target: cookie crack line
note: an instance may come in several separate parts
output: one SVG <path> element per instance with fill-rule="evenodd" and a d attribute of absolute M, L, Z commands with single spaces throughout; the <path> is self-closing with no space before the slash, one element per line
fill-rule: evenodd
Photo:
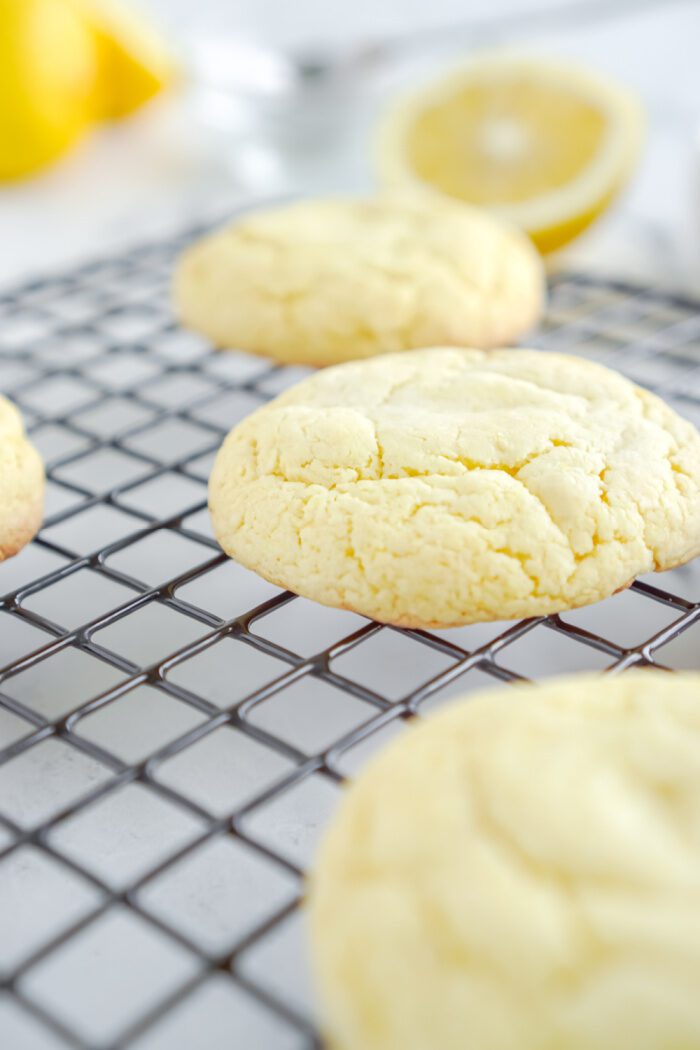
<path fill-rule="evenodd" d="M 338 464 L 335 469 L 353 469 L 358 476 L 335 482 L 327 482 L 291 476 L 281 468 L 281 450 L 277 450 L 274 466 L 256 474 L 255 480 L 262 480 L 267 477 L 273 477 L 292 484 L 317 485 L 330 491 L 352 484 L 402 480 L 406 478 L 452 480 L 478 471 L 504 473 L 517 480 L 517 476 L 523 468 L 533 463 L 556 448 L 570 448 L 575 446 L 570 442 L 554 439 L 544 448 L 530 454 L 512 465 L 497 463 L 485 463 L 467 456 L 451 456 L 437 452 L 436 457 L 448 463 L 465 467 L 465 474 L 455 474 L 433 469 L 421 470 L 408 466 L 400 466 L 395 472 L 387 473 L 385 465 L 385 451 L 374 423 L 378 473 L 374 475 L 361 474 L 361 468 L 345 468 Z M 311 457 L 300 462 L 298 466 L 301 472 L 313 466 L 316 461 Z M 597 475 L 602 480 L 602 475 L 610 466 L 606 465 Z M 255 441 L 256 467 L 258 445 Z"/>
<path fill-rule="evenodd" d="M 273 469 L 245 483 L 252 484 L 267 477 L 272 477 L 285 483 L 319 488 L 328 492 L 345 491 L 350 486 L 380 484 L 387 481 L 398 481 L 406 479 L 448 481 L 477 472 L 505 474 L 522 486 L 544 511 L 550 522 L 577 561 L 590 556 L 590 552 L 584 555 L 577 555 L 572 549 L 568 538 L 561 527 L 552 516 L 551 512 L 540 496 L 531 489 L 524 480 L 516 476 L 524 467 L 532 463 L 555 447 L 571 447 L 568 442 L 553 442 L 549 448 L 530 455 L 512 467 L 501 465 L 485 465 L 464 457 L 444 457 L 448 462 L 465 466 L 465 474 L 459 475 L 445 473 L 433 470 L 422 472 L 407 467 L 402 469 L 402 473 L 389 474 L 381 473 L 376 477 L 360 476 L 340 482 L 322 482 L 290 477 L 279 469 Z M 428 506 L 442 509 L 446 512 L 454 514 L 454 510 L 444 503 L 426 501 L 410 510 L 409 517 L 414 517 L 418 510 Z M 377 453 L 380 470 L 384 469 L 384 450 L 377 438 Z M 508 553 L 516 559 L 520 556 L 504 550 L 495 553 Z M 302 469 L 314 461 L 299 464 Z"/>

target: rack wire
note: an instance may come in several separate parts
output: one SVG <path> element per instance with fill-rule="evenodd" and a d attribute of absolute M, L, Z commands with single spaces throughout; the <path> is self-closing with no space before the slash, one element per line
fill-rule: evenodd
<path fill-rule="evenodd" d="M 700 667 L 700 567 L 693 565 L 635 583 L 630 590 L 588 609 L 546 618 L 433 632 L 393 629 L 280 592 L 222 556 L 210 532 L 206 510 L 206 481 L 214 452 L 234 422 L 304 374 L 239 353 L 216 353 L 196 336 L 175 327 L 166 295 L 173 259 L 196 230 L 30 283 L 0 297 L 0 386 L 20 407 L 47 464 L 48 514 L 39 537 L 18 557 L 0 565 L 0 1031 L 7 1050 L 49 1050 L 63 1047 L 150 1050 L 319 1047 L 306 975 L 301 910 L 304 876 L 316 839 L 338 800 L 339 783 L 411 718 L 472 689 L 594 667 L 616 674 L 631 666 Z M 700 305 L 663 291 L 565 273 L 552 279 L 549 313 L 533 344 L 601 360 L 663 395 L 683 414 L 700 424 Z"/>

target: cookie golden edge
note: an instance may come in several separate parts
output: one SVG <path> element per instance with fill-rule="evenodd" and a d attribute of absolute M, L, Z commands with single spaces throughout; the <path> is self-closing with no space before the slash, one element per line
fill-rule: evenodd
<path fill-rule="evenodd" d="M 413 719 L 404 732 L 373 757 L 346 787 L 314 856 L 306 882 L 303 904 L 317 1020 L 331 1050 L 394 1050 L 390 1020 L 377 1014 L 377 1002 L 365 1003 L 352 975 L 362 970 L 364 953 L 371 952 L 371 944 L 363 943 L 362 953 L 348 947 L 347 895 L 353 893 L 353 872 L 364 878 L 381 880 L 381 870 L 361 853 L 372 832 L 366 817 L 371 808 L 379 808 L 386 795 L 383 785 L 396 784 L 396 774 L 409 767 L 416 752 L 423 750 L 422 765 L 430 747 L 437 756 L 441 739 L 448 744 L 454 733 L 463 732 L 468 722 L 482 713 L 508 717 L 507 705 L 522 705 L 546 695 L 553 711 L 589 707 L 595 719 L 606 706 L 626 714 L 643 708 L 652 679 L 662 698 L 677 698 L 679 708 L 688 707 L 688 719 L 700 696 L 700 673 L 692 671 L 670 672 L 659 669 L 631 670 L 619 675 L 580 674 L 556 678 L 545 683 L 520 682 L 494 690 L 484 690 L 452 700 L 448 707 L 423 719 Z M 521 862 L 527 877 L 548 877 L 547 862 L 537 860 L 529 870 L 526 855 L 514 847 L 513 860 Z M 652 782 L 656 776 L 663 803 L 672 801 L 655 760 L 645 770 Z M 432 1028 L 429 1042 L 409 1040 L 400 1044 L 413 1050 L 437 1050 L 448 1043 L 436 1042 Z M 514 1025 L 510 1041 L 488 1043 L 501 1048 L 518 1046 L 539 1047 L 540 1027 L 533 1041 L 513 1039 Z M 402 782 L 407 812 L 412 812 L 411 799 L 417 788 L 415 776 Z M 456 970 L 467 981 L 474 975 L 453 945 Z M 392 970 L 384 971 L 386 1001 L 396 1003 Z M 682 1043 L 662 1041 L 649 1043 L 656 1050 L 671 1050 Z M 554 996 L 569 983 L 538 989 L 541 993 Z M 592 1050 L 597 1041 L 575 1041 L 579 1050 Z M 477 833 L 488 839 L 492 829 L 489 820 Z M 554 885 L 559 885 L 560 873 L 555 865 L 550 872 Z M 414 875 L 407 866 L 401 872 L 409 886 Z M 450 1047 L 462 1047 L 462 1028 L 456 1041 L 448 1040 Z M 375 969 L 373 987 L 385 994 Z M 695 713 L 694 732 L 700 736 L 700 724 Z M 671 821 L 673 836 L 683 827 Z M 535 955 L 540 941 L 536 938 L 530 943 Z M 569 1046 L 555 1039 L 546 1046 Z M 666 889 L 678 892 L 672 878 Z M 624 911 L 622 925 L 616 932 L 624 938 Z M 426 776 L 426 793 L 431 791 L 430 777 Z M 536 718 L 532 730 L 536 735 L 540 728 Z M 663 807 L 648 819 L 663 816 Z M 614 881 L 607 889 L 620 889 Z M 689 915 L 695 905 L 687 902 Z M 658 944 L 664 949 L 663 933 Z M 421 833 L 416 828 L 414 842 Z M 695 763 L 696 781 L 700 779 Z"/>
<path fill-rule="evenodd" d="M 542 316 L 546 302 L 546 276 L 541 257 L 527 235 L 510 223 L 465 203 L 409 190 L 386 191 L 371 200 L 399 203 L 403 200 L 428 212 L 443 213 L 452 210 L 486 225 L 490 236 L 500 238 L 506 258 L 505 277 L 500 287 L 483 294 L 483 302 L 494 303 L 496 309 L 478 325 L 468 318 L 461 322 L 454 311 L 434 324 L 428 337 L 411 336 L 409 324 L 398 334 L 372 333 L 369 348 L 347 334 L 337 337 L 330 331 L 322 346 L 314 348 L 314 340 L 291 334 L 291 325 L 284 334 L 253 338 L 239 336 L 237 317 L 252 309 L 263 315 L 271 301 L 276 309 L 286 301 L 283 294 L 275 304 L 275 293 L 266 290 L 267 307 L 247 300 L 236 303 L 237 316 L 221 318 L 218 303 L 227 295 L 219 280 L 212 276 L 219 265 L 218 252 L 225 254 L 225 239 L 254 225 L 259 214 L 265 218 L 290 209 L 323 205 L 351 205 L 362 199 L 345 197 L 304 200 L 259 211 L 246 212 L 231 223 L 205 235 L 187 247 L 176 262 L 171 289 L 171 302 L 174 313 L 183 326 L 204 336 L 217 350 L 236 349 L 286 365 L 299 365 L 320 368 L 353 360 L 367 359 L 382 353 L 405 351 L 436 345 L 490 349 L 515 343 L 535 328 Z M 373 290 L 368 290 L 358 266 L 357 297 L 375 306 Z M 302 301 L 300 313 L 304 312 L 304 297 L 296 294 L 289 299 Z M 231 284 L 235 287 L 236 279 L 233 274 Z"/>
<path fill-rule="evenodd" d="M 43 519 L 45 478 L 43 463 L 39 454 L 26 436 L 21 418 L 15 406 L 0 394 L 0 563 L 16 555 L 32 540 L 39 530 Z"/>
<path fill-rule="evenodd" d="M 239 429 L 235 426 L 219 451 L 209 482 L 209 508 L 216 536 L 224 551 L 245 567 L 252 570 L 277 587 L 316 601 L 320 604 L 353 612 L 385 624 L 410 629 L 446 629 L 475 623 L 522 619 L 534 616 L 545 616 L 590 605 L 626 589 L 641 575 L 648 572 L 667 571 L 687 563 L 700 554 L 700 435 L 688 421 L 677 416 L 665 402 L 601 365 L 569 355 L 548 353 L 547 360 L 567 362 L 602 379 L 607 375 L 623 381 L 636 391 L 649 410 L 666 412 L 692 436 L 697 457 L 695 473 L 695 498 L 688 501 L 688 522 L 684 535 L 674 535 L 673 552 L 663 557 L 656 556 L 625 576 L 619 573 L 612 584 L 601 577 L 597 585 L 575 596 L 548 595 L 511 602 L 507 598 L 493 611 L 476 615 L 461 615 L 456 618 L 434 617 L 408 612 L 386 614 L 385 602 L 336 600 L 328 597 L 328 588 L 323 581 L 319 584 L 292 573 L 280 574 L 265 563 L 270 559 L 263 549 L 252 556 L 238 544 L 231 542 L 226 517 L 225 500 L 220 490 L 226 479 L 227 440 Z M 499 350 L 498 354 L 516 354 L 524 357 L 533 351 L 523 350 Z M 426 354 L 453 348 L 436 348 L 415 353 Z M 336 367 L 360 367 L 359 363 L 347 364 Z M 314 382 L 313 376 L 296 386 Z M 274 399 L 258 412 L 275 404 Z M 237 426 L 245 426 L 245 419 Z M 487 352 L 483 359 L 491 358 Z M 397 358 L 404 355 L 390 355 Z"/>

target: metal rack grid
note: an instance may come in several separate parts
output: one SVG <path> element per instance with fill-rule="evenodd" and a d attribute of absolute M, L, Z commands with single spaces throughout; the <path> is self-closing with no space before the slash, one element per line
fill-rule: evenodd
<path fill-rule="evenodd" d="M 646 581 L 596 607 L 542 619 L 431 632 L 398 631 L 282 593 L 224 558 L 209 533 L 205 483 L 213 454 L 231 424 L 303 374 L 239 353 L 221 354 L 174 325 L 166 297 L 172 260 L 195 230 L 175 238 L 32 283 L 0 297 L 0 386 L 20 406 L 47 463 L 48 515 L 39 537 L 20 556 L 0 566 L 0 930 L 0 1030 L 3 1046 L 40 1050 L 62 1047 L 158 1050 L 319 1046 L 306 980 L 299 909 L 303 876 L 315 839 L 336 802 L 339 783 L 412 716 L 466 691 L 522 678 L 598 667 L 616 673 L 631 665 L 700 666 L 700 567 L 692 565 Z M 553 277 L 548 317 L 533 344 L 602 360 L 662 394 L 683 414 L 700 424 L 700 305 L 659 291 L 575 275 Z"/>

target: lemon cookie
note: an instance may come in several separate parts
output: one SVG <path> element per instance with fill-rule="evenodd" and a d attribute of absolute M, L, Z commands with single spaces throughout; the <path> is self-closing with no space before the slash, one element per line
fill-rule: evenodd
<path fill-rule="evenodd" d="M 21 418 L 16 408 L 4 397 L 0 396 L 0 562 L 17 553 L 37 533 L 42 517 L 44 479 L 43 468 L 39 455 L 26 438 Z"/>
<path fill-rule="evenodd" d="M 387 352 L 436 345 L 491 347 L 510 343 L 533 326 L 541 315 L 544 288 L 542 263 L 525 235 L 480 211 L 458 202 L 424 199 L 425 195 L 403 194 L 360 200 L 344 199 L 301 202 L 250 215 L 196 243 L 185 252 L 176 270 L 174 290 L 175 306 L 183 322 L 204 333 L 216 344 L 270 356 L 276 360 L 321 366 Z"/>
<path fill-rule="evenodd" d="M 324 1027 L 333 1050 L 674 1050 L 700 1048 L 700 674 L 646 672 L 607 678 L 582 677 L 482 694 L 410 728 L 378 757 L 349 790 L 321 847 L 309 893 L 312 945 Z"/>
<path fill-rule="evenodd" d="M 628 585 L 637 574 L 680 564 L 700 552 L 700 434 L 659 399 L 602 366 L 567 356 L 534 351 L 432 349 L 343 365 L 314 374 L 241 422 L 223 443 L 210 478 L 210 504 L 216 536 L 227 553 L 275 583 L 310 598 L 401 626 L 444 626 L 545 614 L 594 602 Z"/>

